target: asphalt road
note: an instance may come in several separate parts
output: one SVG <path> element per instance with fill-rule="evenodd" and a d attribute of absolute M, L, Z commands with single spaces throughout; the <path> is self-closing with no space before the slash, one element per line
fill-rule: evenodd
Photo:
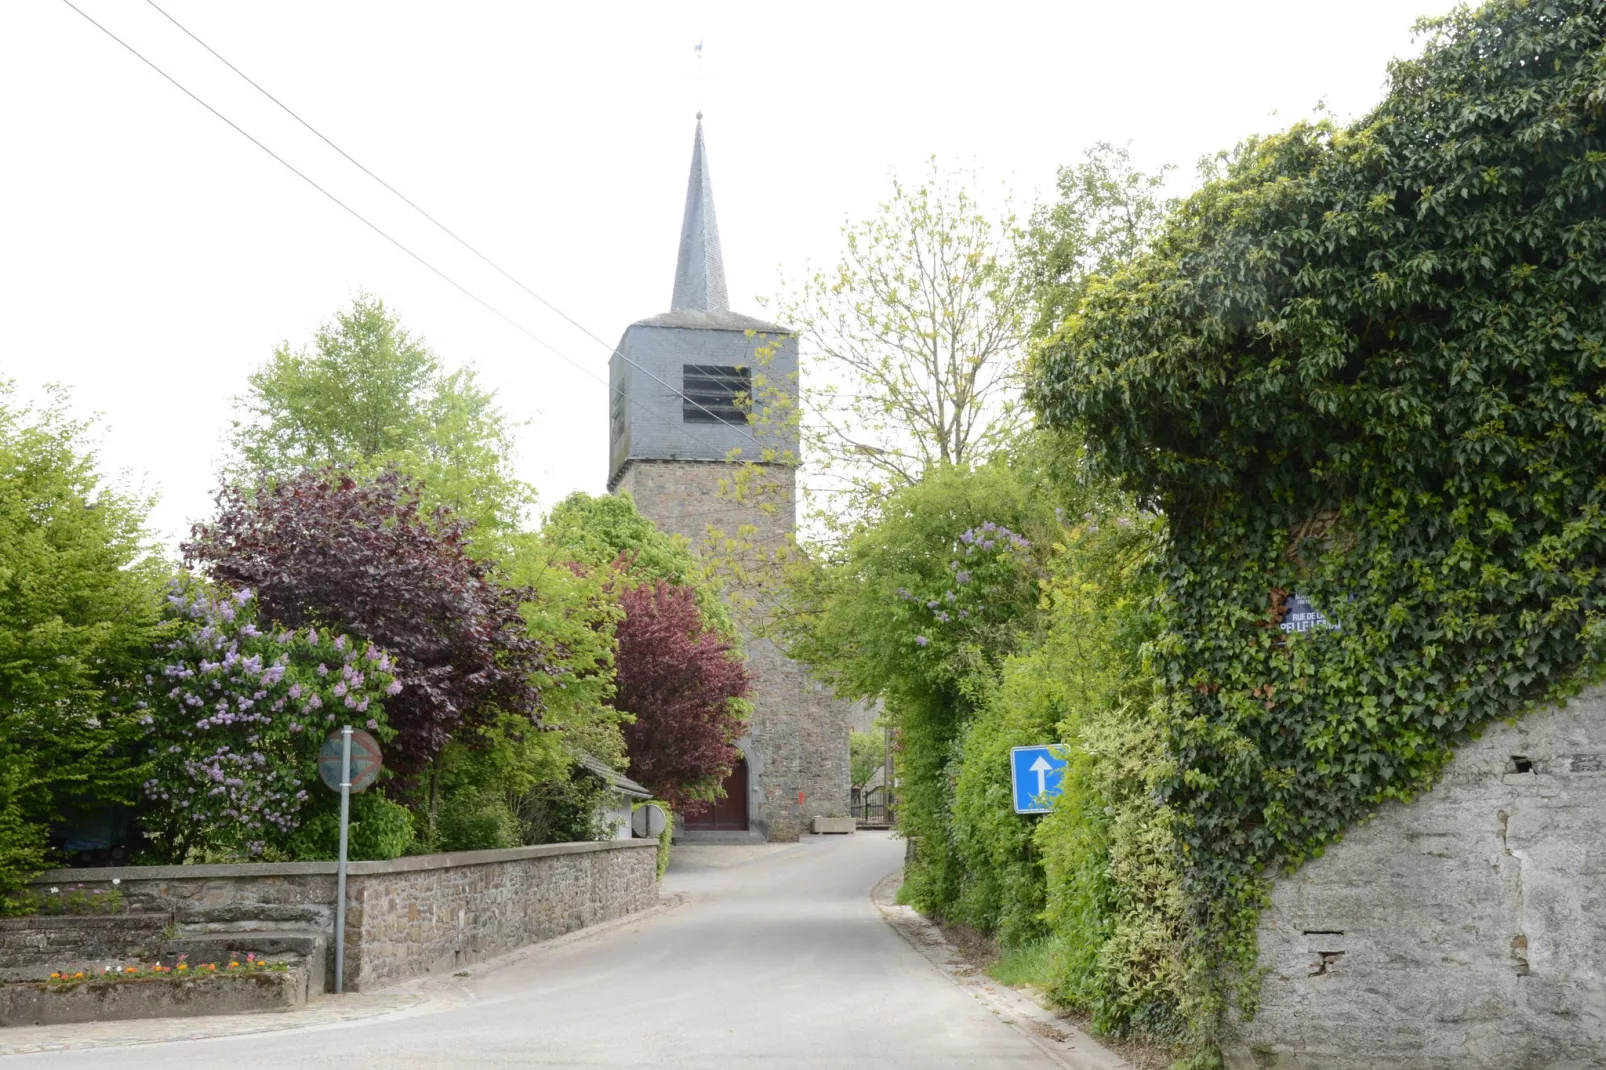
<path fill-rule="evenodd" d="M 238 1065 L 254 1068 L 601 1067 L 774 1070 L 993 1068 L 1051 1070 L 1056 1064 L 1035 1045 L 955 985 L 885 923 L 868 896 L 873 885 L 898 866 L 904 845 L 882 832 L 810 839 L 794 849 L 764 853 L 735 865 L 731 854 L 694 850 L 666 877 L 666 891 L 687 893 L 688 903 L 676 909 L 496 967 L 476 967 L 452 998 L 399 1015 L 225 1038 L 16 1056 L 3 1060 L 6 1067 L 123 1068 Z"/>

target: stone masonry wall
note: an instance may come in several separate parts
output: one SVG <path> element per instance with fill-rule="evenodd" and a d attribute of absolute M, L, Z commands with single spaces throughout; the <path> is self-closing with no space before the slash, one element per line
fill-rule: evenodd
<path fill-rule="evenodd" d="M 118 915 L 114 916 L 33 916 L 0 918 L 0 981 L 36 980 L 70 964 L 108 964 L 153 957 L 163 940 L 168 919 L 161 915 Z"/>
<path fill-rule="evenodd" d="M 1511 725 L 1497 724 L 1460 750 L 1438 785 L 1408 805 L 1392 804 L 1291 876 L 1277 882 L 1260 926 L 1260 966 L 1266 971 L 1258 1012 L 1229 1051 L 1230 1070 L 1353 1070 L 1390 1066 L 1422 1070 L 1525 1070 L 1606 1067 L 1606 690 L 1589 689 L 1562 709 L 1536 713 Z"/>
<path fill-rule="evenodd" d="M 347 990 L 373 988 L 481 959 L 650 907 L 657 901 L 656 840 L 618 840 L 435 855 L 348 864 L 345 983 Z M 316 937 L 316 960 L 332 963 L 336 886 L 335 863 L 313 862 L 63 870 L 48 872 L 32 883 L 35 892 L 70 883 L 105 889 L 118 878 L 130 913 L 109 917 L 44 916 L 0 920 L 0 980 L 40 977 L 70 961 L 151 959 L 177 941 L 209 941 L 246 947 L 264 942 L 293 946 L 297 938 Z"/>
<path fill-rule="evenodd" d="M 433 861 L 429 857 L 363 865 L 388 867 L 384 873 L 362 874 L 356 882 L 355 913 L 348 907 L 348 925 L 358 929 L 357 963 L 347 962 L 347 973 L 358 989 L 378 987 L 427 973 L 454 968 L 650 907 L 656 900 L 656 840 L 590 842 L 440 856 L 454 861 L 445 865 L 407 865 Z"/>
<path fill-rule="evenodd" d="M 744 648 L 756 681 L 748 748 L 751 778 L 749 808 L 751 826 L 772 841 L 796 840 L 814 816 L 846 816 L 850 780 L 848 742 L 853 710 L 766 639 L 753 637 L 744 627 Z M 686 536 L 695 550 L 706 541 L 709 524 L 732 536 L 745 524 L 757 529 L 753 539 L 761 550 L 772 551 L 783 546 L 795 528 L 795 469 L 771 465 L 762 470 L 773 491 L 763 497 L 776 505 L 773 514 L 742 505 L 721 494 L 720 480 L 732 478 L 737 466 L 715 462 L 679 461 L 633 461 L 624 469 L 617 490 L 631 494 L 639 511 L 666 532 Z"/>

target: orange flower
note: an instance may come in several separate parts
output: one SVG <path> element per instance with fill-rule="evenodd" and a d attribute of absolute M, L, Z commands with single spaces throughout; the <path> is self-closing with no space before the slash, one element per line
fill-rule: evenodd
<path fill-rule="evenodd" d="M 50 980 L 62 980 L 62 974 L 58 971 L 52 972 L 49 976 Z"/>
<path fill-rule="evenodd" d="M 239 968 L 240 964 L 238 961 L 230 961 L 227 968 L 234 969 Z"/>
<path fill-rule="evenodd" d="M 138 966 L 130 966 L 125 968 L 123 972 L 126 974 L 134 974 L 138 973 Z"/>
<path fill-rule="evenodd" d="M 188 964 L 184 962 L 180 962 L 176 968 L 180 972 L 186 972 L 189 968 Z"/>

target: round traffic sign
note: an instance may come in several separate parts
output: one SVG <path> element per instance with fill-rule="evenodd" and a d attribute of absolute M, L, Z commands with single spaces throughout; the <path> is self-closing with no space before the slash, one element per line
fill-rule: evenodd
<path fill-rule="evenodd" d="M 665 811 L 656 804 L 649 803 L 635 809 L 631 816 L 632 829 L 635 836 L 645 838 L 656 838 L 662 834 L 667 822 Z"/>
<path fill-rule="evenodd" d="M 382 754 L 377 740 L 367 731 L 357 730 L 351 733 L 351 792 L 360 792 L 373 784 L 382 769 Z M 342 731 L 336 730 L 326 738 L 319 751 L 318 764 L 320 779 L 333 790 L 340 791 L 342 758 Z"/>

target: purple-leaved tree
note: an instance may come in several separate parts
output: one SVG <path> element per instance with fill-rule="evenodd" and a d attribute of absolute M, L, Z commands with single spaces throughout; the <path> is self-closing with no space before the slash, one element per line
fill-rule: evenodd
<path fill-rule="evenodd" d="M 403 775 L 420 773 L 453 735 L 465 736 L 509 713 L 541 729 L 541 688 L 564 674 L 559 658 L 532 637 L 518 607 L 531 593 L 494 582 L 489 564 L 467 553 L 469 526 L 442 508 L 426 515 L 420 504 L 420 486 L 393 470 L 363 482 L 344 470 L 324 468 L 274 483 L 226 487 L 216 495 L 220 513 L 212 523 L 196 525 L 182 549 L 187 562 L 203 567 L 216 582 L 254 591 L 264 617 L 284 627 L 333 626 L 378 645 L 392 657 L 401 691 L 384 702 L 388 722 L 399 734 L 387 748 L 387 765 Z"/>

